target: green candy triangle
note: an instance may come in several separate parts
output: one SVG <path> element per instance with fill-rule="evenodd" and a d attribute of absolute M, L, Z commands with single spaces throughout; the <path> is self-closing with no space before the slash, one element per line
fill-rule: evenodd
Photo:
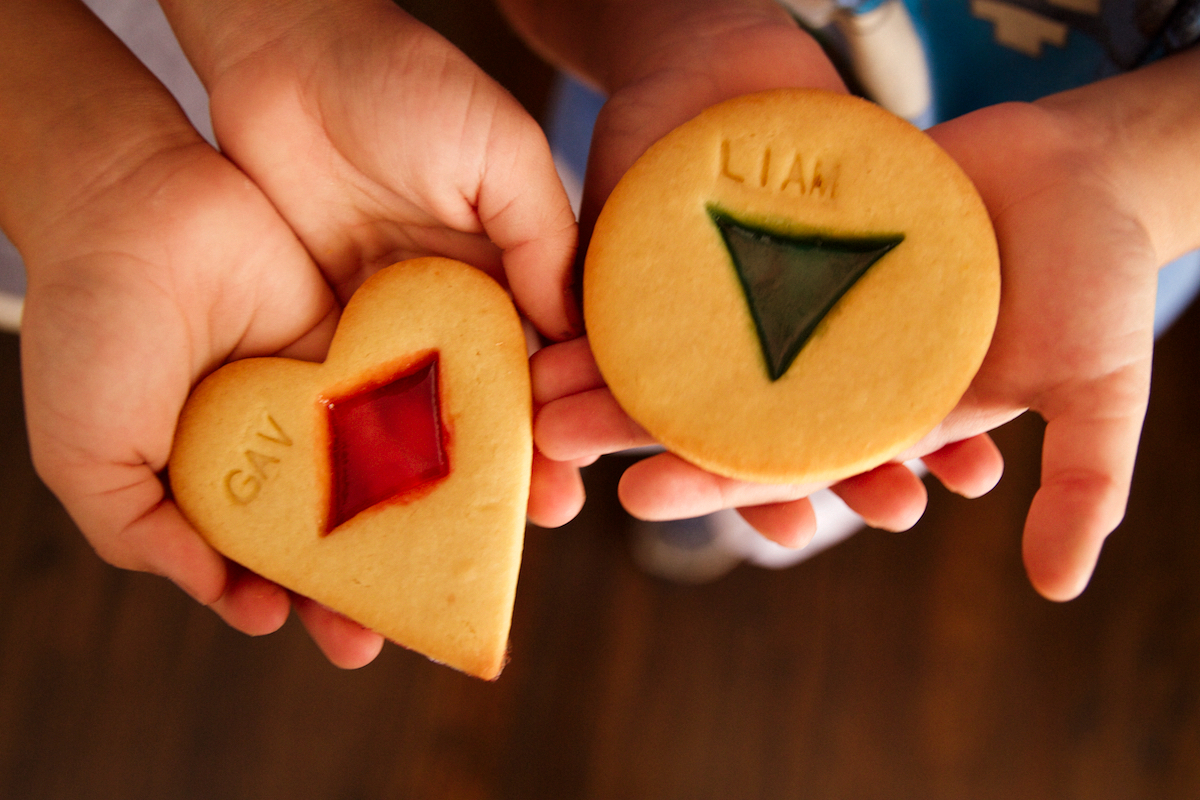
<path fill-rule="evenodd" d="M 708 207 L 709 214 L 721 233 L 742 286 L 757 330 L 771 381 L 777 380 L 785 373 L 821 321 L 852 286 L 880 259 L 905 239 L 903 234 L 842 236 L 824 233 L 796 234 L 774 230 L 742 221 L 715 207 Z"/>

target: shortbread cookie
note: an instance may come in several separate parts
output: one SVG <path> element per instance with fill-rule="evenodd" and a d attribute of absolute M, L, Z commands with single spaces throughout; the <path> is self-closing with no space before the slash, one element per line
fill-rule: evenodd
<path fill-rule="evenodd" d="M 670 450 L 713 473 L 762 483 L 827 483 L 871 469 L 904 451 L 940 422 L 959 400 L 981 364 L 995 325 L 999 299 L 999 256 L 989 216 L 971 182 L 948 155 L 922 132 L 865 100 L 828 92 L 795 89 L 773 91 L 737 98 L 708 109 L 652 146 L 619 182 L 599 216 L 584 264 L 584 310 L 590 342 L 603 377 L 626 412 Z"/>
<path fill-rule="evenodd" d="M 472 675 L 494 679 L 504 663 L 523 540 L 531 461 L 531 405 L 526 343 L 516 311 L 503 289 L 481 272 L 454 260 L 427 258 L 392 265 L 366 281 L 346 307 L 324 364 L 277 358 L 246 359 L 226 365 L 197 386 L 182 413 L 170 462 L 170 479 L 175 498 L 186 517 L 218 551 L 255 572 L 331 608 L 398 643 Z"/>

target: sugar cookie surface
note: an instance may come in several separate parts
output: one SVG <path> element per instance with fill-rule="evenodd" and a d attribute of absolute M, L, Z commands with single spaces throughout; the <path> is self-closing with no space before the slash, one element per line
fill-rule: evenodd
<path fill-rule="evenodd" d="M 933 428 L 956 404 L 981 364 L 995 324 L 999 299 L 998 253 L 988 214 L 972 184 L 948 155 L 925 134 L 867 101 L 828 92 L 794 89 L 745 96 L 712 107 L 654 144 L 621 179 L 598 218 L 584 265 L 584 310 L 590 343 L 604 378 L 625 411 L 671 451 L 719 475 L 760 482 L 827 483 L 872 468 L 893 458 Z"/>
<path fill-rule="evenodd" d="M 515 310 L 506 293 L 483 273 L 457 261 L 429 258 L 395 264 L 366 281 L 346 307 L 324 364 L 277 358 L 246 359 L 224 366 L 196 387 L 182 414 L 170 463 L 171 486 L 183 514 L 218 551 L 255 572 L 338 611 L 398 643 L 470 674 L 494 679 L 504 662 L 523 540 L 531 458 L 529 374 L 525 338 Z"/>

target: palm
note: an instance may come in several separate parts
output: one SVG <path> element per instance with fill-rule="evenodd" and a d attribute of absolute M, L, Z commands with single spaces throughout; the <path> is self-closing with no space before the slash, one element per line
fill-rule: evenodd
<path fill-rule="evenodd" d="M 199 142 L 159 152 L 120 179 L 90 194 L 47 246 L 30 253 L 30 282 L 22 335 L 23 363 L 31 444 L 41 474 L 62 499 L 99 553 L 114 564 L 167 575 L 205 603 L 214 603 L 237 628 L 258 631 L 278 624 L 279 607 L 239 606 L 228 565 L 199 539 L 166 498 L 158 474 L 166 464 L 179 411 L 195 379 L 230 357 L 279 352 L 320 353 L 335 309 L 332 296 L 297 241 L 259 192 L 211 148 Z"/>
<path fill-rule="evenodd" d="M 222 73 L 212 91 L 213 125 L 224 149 L 267 193 L 307 247 L 343 300 L 372 272 L 396 260 L 429 253 L 453 257 L 479 266 L 512 285 L 517 301 L 546 334 L 562 337 L 570 327 L 563 308 L 567 270 L 574 246 L 574 221 L 540 130 L 514 99 L 435 33 L 391 7 L 369 18 L 355 17 L 340 34 L 352 40 L 342 49 L 335 34 L 329 49 L 313 48 L 310 36 L 284 37 Z"/>
<path fill-rule="evenodd" d="M 1147 396 L 1152 334 L 1155 258 L 1144 231 L 1125 210 L 1103 163 L 1084 147 L 1087 137 L 1057 128 L 1052 117 L 1032 105 L 1007 105 L 984 110 L 935 128 L 931 134 L 956 158 L 979 187 L 996 223 L 1003 263 L 1003 298 L 994 343 L 975 382 L 951 417 L 905 457 L 921 456 L 943 483 L 971 497 L 987 490 L 998 477 L 1002 465 L 985 432 L 1031 408 L 1047 417 L 1043 485 L 1031 509 L 1025 536 L 1026 563 L 1035 586 L 1052 598 L 1073 597 L 1086 583 L 1102 543 L 1122 515 Z M 645 435 L 622 418 L 594 372 L 576 367 L 577 380 L 548 385 L 539 422 L 539 445 L 556 458 L 577 458 L 589 452 L 645 443 Z M 764 503 L 776 511 L 790 507 L 781 491 L 723 481 L 665 454 L 637 464 L 622 480 L 623 500 L 636 513 L 663 518 L 709 511 L 718 506 Z M 662 89 L 673 80 L 687 81 L 686 71 L 676 71 L 632 87 L 631 94 L 613 98 L 600 121 L 589 172 L 592 210 L 597 208 L 629 162 L 650 142 L 638 142 L 639 120 L 658 119 L 668 128 L 695 112 L 696 95 Z M 837 491 L 864 515 L 897 528 L 920 512 L 919 490 L 896 468 L 845 481 Z M 774 525 L 768 512 L 754 511 L 755 524 L 766 533 L 787 535 L 787 524 Z M 611 421 L 575 433 L 570 424 L 581 419 Z M 546 364 L 569 359 L 566 352 L 545 354 Z M 689 497 L 689 508 L 671 506 L 670 496 Z M 664 98 L 657 118 L 650 97 Z"/>
<path fill-rule="evenodd" d="M 1144 230 L 1123 209 L 1122 199 L 1096 163 L 1076 157 L 1078 142 L 1052 125 L 1051 118 L 1031 105 L 1006 105 L 986 109 L 934 129 L 933 134 L 965 168 L 979 188 L 992 213 L 1001 249 L 1004 288 L 999 321 L 992 347 L 977 378 L 959 408 L 926 447 L 989 429 L 1031 407 L 1047 419 L 1041 488 L 1030 512 L 1025 539 L 1026 562 L 1035 585 L 1050 597 L 1072 597 L 1084 587 L 1105 536 L 1117 525 L 1123 513 L 1149 387 L 1156 258 Z"/>

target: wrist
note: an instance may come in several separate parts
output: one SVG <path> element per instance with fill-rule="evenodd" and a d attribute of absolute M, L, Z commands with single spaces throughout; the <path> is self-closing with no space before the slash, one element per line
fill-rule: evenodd
<path fill-rule="evenodd" d="M 361 18 L 371 7 L 397 11 L 397 7 L 387 0 L 348 0 L 334 4 L 317 0 L 159 0 L 161 5 L 179 41 L 201 80 L 210 91 L 223 75 L 249 57 L 282 41 L 295 36 L 307 37 L 310 30 L 324 40 L 344 25 L 343 21 Z"/>
<path fill-rule="evenodd" d="M 503 0 L 502 4 L 516 28 L 548 60 L 611 93 L 672 71 L 706 75 L 721 85 L 717 92 L 725 97 L 761 89 L 800 85 L 842 90 L 842 81 L 815 40 L 801 29 L 789 13 L 774 0 L 677 0 L 647 4 L 638 0 L 617 0 L 553 4 L 533 3 L 526 0 Z"/>
<path fill-rule="evenodd" d="M 820 45 L 774 2 L 729 7 L 722 4 L 697 8 L 673 23 L 677 26 L 668 30 L 655 30 L 636 57 L 615 65 L 610 78 L 618 85 L 628 85 L 654 75 L 681 69 L 707 75 L 721 87 L 721 94 L 726 97 L 767 89 L 798 86 L 844 91 L 844 84 Z"/>
<path fill-rule="evenodd" d="M 26 257 L 42 243 L 53 241 L 70 216 L 105 186 L 119 181 L 152 153 L 202 141 L 168 92 L 98 19 L 77 1 L 11 3 L 0 16 L 0 117 L 6 121 L 0 128 L 0 223 Z"/>
<path fill-rule="evenodd" d="M 1075 145 L 1107 179 L 1117 197 L 1144 229 L 1161 265 L 1200 246 L 1200 202 L 1195 188 L 1200 182 L 1200 109 L 1194 101 L 1200 86 L 1200 51 L 1193 50 L 1132 72 L 1040 100 L 1038 105 L 1052 114 Z"/>

